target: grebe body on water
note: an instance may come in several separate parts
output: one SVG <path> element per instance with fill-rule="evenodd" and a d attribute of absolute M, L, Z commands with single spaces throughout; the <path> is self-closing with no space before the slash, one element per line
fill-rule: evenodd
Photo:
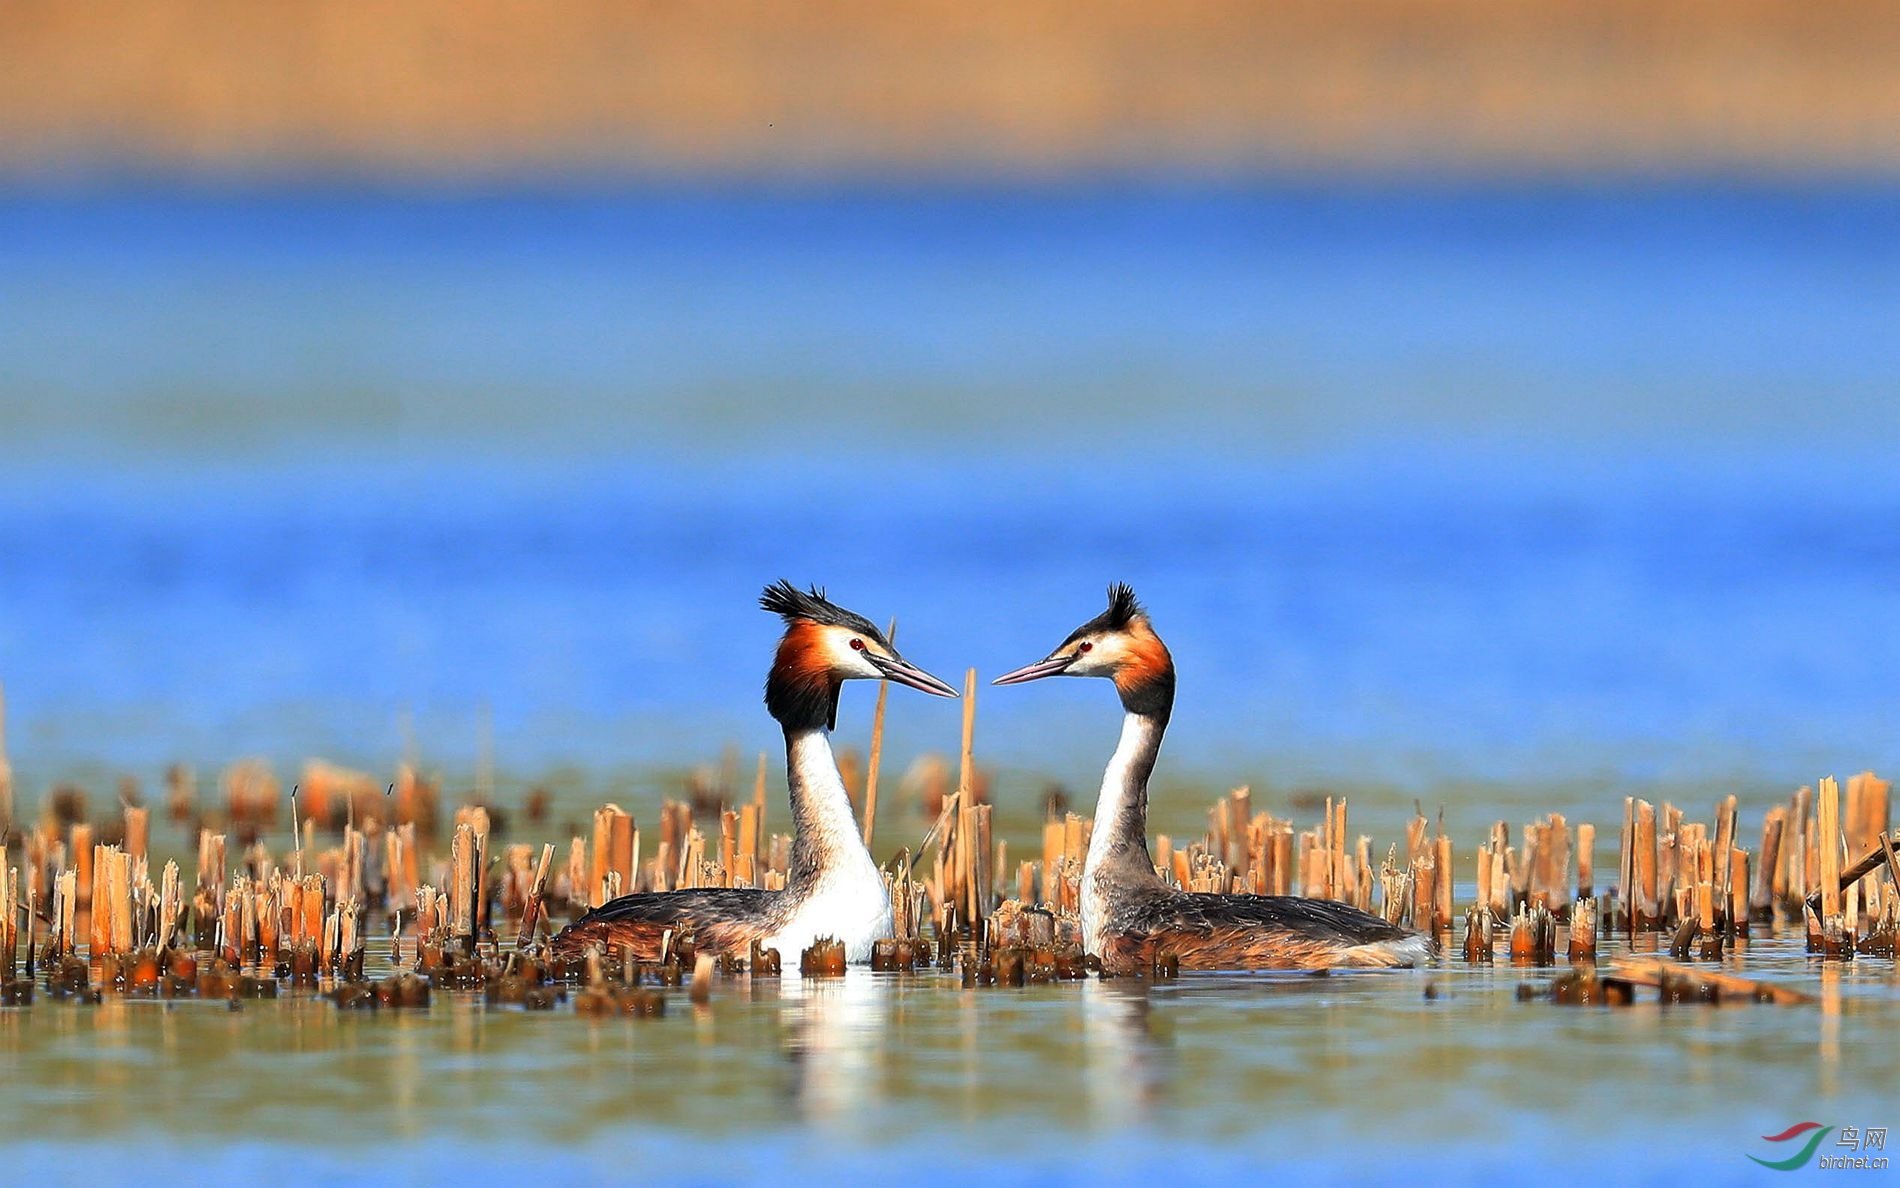
<path fill-rule="evenodd" d="M 755 939 L 790 961 L 820 937 L 841 940 L 852 962 L 868 961 L 873 942 L 891 933 L 892 911 L 884 880 L 862 839 L 829 743 L 843 680 L 888 679 L 938 696 L 957 697 L 957 690 L 905 661 L 871 621 L 831 603 L 818 588 L 804 593 L 783 581 L 764 590 L 760 605 L 787 623 L 766 683 L 765 703 L 784 732 L 794 835 L 785 889 L 703 888 L 626 894 L 590 911 L 554 937 L 555 953 L 576 956 L 591 946 L 631 950 L 638 960 L 656 960 L 665 932 L 691 933 L 701 951 L 746 953 Z"/>
<path fill-rule="evenodd" d="M 1114 681 L 1125 711 L 1121 738 L 1104 775 L 1080 886 L 1080 908 L 1084 947 L 1113 972 L 1131 972 L 1150 964 L 1159 951 L 1174 953 L 1183 968 L 1215 970 L 1411 966 L 1432 956 L 1435 945 L 1426 937 L 1339 902 L 1299 897 L 1183 892 L 1165 883 L 1155 869 L 1146 838 L 1147 787 L 1173 707 L 1176 675 L 1172 658 L 1129 586 L 1111 586 L 1108 609 L 1076 630 L 1045 659 L 994 679 L 994 685 L 1016 684 L 1053 676 L 1103 677 Z"/>

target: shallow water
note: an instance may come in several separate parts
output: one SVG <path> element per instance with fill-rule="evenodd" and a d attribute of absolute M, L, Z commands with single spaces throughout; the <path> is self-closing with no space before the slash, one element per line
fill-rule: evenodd
<path fill-rule="evenodd" d="M 1009 990 L 963 991 L 949 974 L 852 974 L 839 981 L 722 980 L 703 1009 L 674 991 L 660 1020 L 597 1019 L 483 1006 L 475 995 L 441 994 L 428 1012 L 343 1012 L 306 993 L 229 1010 L 221 1003 L 111 1001 L 92 1009 L 51 1001 L 0 1013 L 0 1043 L 12 1089 L 0 1096 L 0 1133 L 34 1138 L 18 1155 L 27 1169 L 74 1170 L 103 1149 L 185 1159 L 209 1150 L 211 1170 L 257 1161 L 400 1181 L 521 1161 L 555 1172 L 637 1168 L 717 1181 L 867 1165 L 962 1169 L 1012 1182 L 1133 1179 L 1154 1169 L 1303 1167 L 1320 1179 L 1368 1177 L 1416 1158 L 1458 1180 L 1510 1160 L 1531 1180 L 1587 1162 L 1603 1173 L 1642 1179 L 1678 1168 L 1728 1182 L 1754 1171 L 1745 1153 L 1777 1153 L 1758 1139 L 1804 1119 L 1863 1128 L 1888 1124 L 1900 1087 L 1886 1038 L 1900 1020 L 1891 960 L 1816 964 L 1791 940 L 1761 939 L 1727 964 L 1819 995 L 1810 1006 L 1572 1008 L 1516 999 L 1518 985 L 1547 983 L 1550 972 L 1448 961 L 1433 970 L 1330 975 L 1190 975 L 1174 983 L 1093 981 Z"/>

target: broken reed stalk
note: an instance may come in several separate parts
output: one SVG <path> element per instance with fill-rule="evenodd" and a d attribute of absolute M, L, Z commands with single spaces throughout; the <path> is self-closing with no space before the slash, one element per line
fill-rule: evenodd
<path fill-rule="evenodd" d="M 1634 866 L 1635 844 L 1635 798 L 1626 796 L 1624 800 L 1623 816 L 1618 849 L 1618 873 L 1616 892 L 1624 917 L 1627 933 L 1633 936 L 1636 929 L 1634 902 L 1635 871 Z"/>
<path fill-rule="evenodd" d="M 1764 817 L 1762 842 L 1755 871 L 1755 885 L 1750 894 L 1749 915 L 1756 919 L 1771 919 L 1775 903 L 1785 896 L 1785 888 L 1778 883 L 1782 876 L 1781 851 L 1786 823 L 1787 809 L 1783 806 L 1774 806 Z"/>
<path fill-rule="evenodd" d="M 96 867 L 96 855 L 91 824 L 80 821 L 72 826 L 68 846 L 78 873 L 79 906 L 83 908 L 90 906 L 97 876 Z"/>
<path fill-rule="evenodd" d="M 1860 853 L 1875 848 L 1888 825 L 1891 784 L 1879 778 L 1872 771 L 1864 771 L 1849 778 L 1846 791 L 1846 803 L 1844 827 L 1848 853 Z"/>
<path fill-rule="evenodd" d="M 623 893 L 634 891 L 636 884 L 638 861 L 638 832 L 635 819 L 631 814 L 619 813 L 612 818 L 610 830 L 610 849 L 608 857 L 608 867 L 618 877 Z"/>
<path fill-rule="evenodd" d="M 0 839 L 4 839 L 10 832 L 15 819 L 13 781 L 6 743 L 5 685 L 0 685 Z"/>
<path fill-rule="evenodd" d="M 1659 925 L 1657 847 L 1655 808 L 1649 802 L 1637 800 L 1634 836 L 1634 850 L 1632 870 L 1635 887 L 1631 917 L 1631 932 L 1653 928 Z"/>
<path fill-rule="evenodd" d="M 552 865 L 555 849 L 552 843 L 544 845 L 524 908 L 516 946 L 525 950 L 534 942 L 544 902 L 549 874 Z"/>
<path fill-rule="evenodd" d="M 769 836 L 768 831 L 766 788 L 767 755 L 763 750 L 760 754 L 756 773 L 753 800 L 756 833 L 755 850 L 752 856 L 756 866 L 761 856 L 756 847 L 758 843 Z"/>
<path fill-rule="evenodd" d="M 587 878 L 582 891 L 588 906 L 598 907 L 607 901 L 607 878 L 610 863 L 612 824 L 612 816 L 620 812 L 619 807 L 611 803 L 596 810 L 594 814 L 591 855 Z"/>
<path fill-rule="evenodd" d="M 1731 793 L 1718 805 L 1716 834 L 1713 852 L 1714 864 L 1713 890 L 1726 913 L 1730 895 L 1731 863 L 1728 856 L 1734 847 L 1737 830 L 1737 797 Z"/>
<path fill-rule="evenodd" d="M 90 876 L 91 888 L 85 897 L 90 909 L 89 922 L 88 954 L 95 957 L 102 955 L 110 948 L 112 936 L 112 904 L 110 894 L 110 847 L 102 846 L 91 847 Z"/>
<path fill-rule="evenodd" d="M 1839 785 L 1833 777 L 1825 777 L 1820 781 L 1817 802 L 1817 854 L 1819 861 L 1818 875 L 1823 925 L 1841 914 L 1842 906 L 1839 805 Z"/>
<path fill-rule="evenodd" d="M 1433 863 L 1422 855 L 1411 862 L 1411 885 L 1410 920 L 1413 927 L 1430 935 L 1437 931 L 1435 918 L 1437 901 L 1435 888 L 1436 874 Z"/>
<path fill-rule="evenodd" d="M 1511 858 L 1504 823 L 1498 822 L 1491 842 L 1491 900 L 1489 907 L 1492 918 L 1501 924 L 1507 918 L 1510 905 L 1510 894 L 1509 869 Z"/>
<path fill-rule="evenodd" d="M 1890 836 L 1884 831 L 1877 835 L 1875 848 L 1840 874 L 1836 882 L 1835 894 L 1838 898 L 1878 868 L 1886 867 L 1895 879 L 1896 885 L 1900 885 L 1900 869 L 1896 867 Z M 1810 898 L 1810 907 L 1821 911 L 1826 902 L 1825 896 L 1817 890 L 1816 896 Z"/>
<path fill-rule="evenodd" d="M 1064 850 L 1065 823 L 1052 814 L 1043 824 L 1042 837 L 1042 847 L 1039 871 L 1040 881 L 1035 899 L 1025 898 L 1025 902 L 1038 902 L 1044 905 L 1060 908 L 1060 868 Z"/>
<path fill-rule="evenodd" d="M 1509 934 L 1509 951 L 1513 964 L 1550 965 L 1555 961 L 1555 921 L 1550 911 L 1542 903 L 1520 902 L 1512 919 Z"/>
<path fill-rule="evenodd" d="M 733 871 L 737 864 L 737 852 L 738 812 L 725 808 L 720 814 L 720 842 L 718 870 L 716 877 L 717 886 L 732 887 Z"/>
<path fill-rule="evenodd" d="M 1814 794 L 1812 788 L 1804 786 L 1795 795 L 1793 806 L 1794 843 L 1788 847 L 1788 868 L 1784 881 L 1788 896 L 1794 901 L 1805 900 L 1815 889 L 1815 874 L 1817 867 L 1811 853 L 1814 835 Z"/>
<path fill-rule="evenodd" d="M 474 899 L 477 882 L 476 868 L 478 864 L 474 829 L 465 823 L 456 827 L 451 845 L 450 906 L 450 935 L 466 953 L 474 950 Z"/>
<path fill-rule="evenodd" d="M 617 895 L 636 890 L 636 831 L 634 818 L 617 804 L 609 803 L 596 810 L 594 816 L 592 855 L 588 881 L 584 893 L 588 905 L 598 907 Z"/>
<path fill-rule="evenodd" d="M 6 867 L 0 862 L 0 982 L 11 981 L 14 975 L 17 960 L 18 938 L 17 918 L 19 910 L 19 873 L 17 868 Z M 0 846 L 0 857 L 4 857 L 4 848 Z"/>
<path fill-rule="evenodd" d="M 133 920 L 131 892 L 131 856 L 116 846 L 109 849 L 110 866 L 109 889 L 111 909 L 111 925 L 108 940 L 112 954 L 125 954 L 133 951 Z M 99 907 L 95 901 L 95 913 Z"/>
<path fill-rule="evenodd" d="M 144 859 L 148 856 L 149 840 L 149 809 L 127 804 L 123 806 L 124 824 L 124 848 L 128 855 L 136 859 Z"/>
<path fill-rule="evenodd" d="M 214 889 L 222 885 L 225 867 L 225 835 L 213 833 L 209 830 L 200 830 L 196 874 L 198 890 Z"/>
<path fill-rule="evenodd" d="M 972 847 L 977 868 L 976 880 L 980 907 L 979 918 L 987 917 L 995 901 L 994 878 L 999 857 L 1006 860 L 1006 855 L 1002 850 L 1002 844 L 993 839 L 993 805 L 983 804 L 976 806 L 976 833 Z"/>
<path fill-rule="evenodd" d="M 985 917 L 988 904 L 981 899 L 978 863 L 978 825 L 973 802 L 975 783 L 973 740 L 977 679 L 977 670 L 972 666 L 966 672 L 964 686 L 958 791 L 959 886 L 966 892 L 965 919 L 974 925 Z"/>
<path fill-rule="evenodd" d="M 55 880 L 55 916 L 58 942 L 54 945 L 53 956 L 61 958 L 76 954 L 77 942 L 76 923 L 78 908 L 78 873 L 76 869 L 68 869 L 60 873 Z"/>
<path fill-rule="evenodd" d="M 1597 949 L 1597 902 L 1594 897 L 1581 896 L 1571 905 L 1568 956 L 1573 961 L 1594 961 Z"/>
<path fill-rule="evenodd" d="M 745 886 L 759 886 L 759 868 L 760 810 L 756 801 L 762 800 L 766 758 L 763 752 L 759 755 L 755 802 L 741 806 L 737 850 L 738 865 L 733 873 L 736 881 Z"/>
<path fill-rule="evenodd" d="M 880 680 L 878 693 L 875 704 L 870 745 L 865 776 L 865 799 L 862 832 L 866 848 L 871 849 L 874 840 L 878 787 L 880 773 L 885 720 L 890 684 L 888 680 Z M 887 627 L 886 638 L 894 647 L 897 621 L 893 617 Z"/>
<path fill-rule="evenodd" d="M 1708 987 L 1725 994 L 1783 1005 L 1796 1005 L 1814 1001 L 1812 997 L 1781 985 L 1708 970 L 1704 967 L 1691 968 L 1661 958 L 1630 956 L 1617 957 L 1612 964 L 1616 977 L 1636 984 L 1668 989 L 1673 983 L 1695 988 Z"/>

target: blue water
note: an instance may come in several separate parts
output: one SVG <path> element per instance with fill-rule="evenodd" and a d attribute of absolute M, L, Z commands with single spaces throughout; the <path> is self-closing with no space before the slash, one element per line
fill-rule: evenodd
<path fill-rule="evenodd" d="M 75 1183 L 100 1160 L 134 1154 L 160 1178 L 190 1163 L 192 1183 L 359 1180 L 373 1184 L 492 1178 L 521 1166 L 570 1180 L 637 1166 L 644 1175 L 684 1184 L 784 1182 L 788 1168 L 856 1183 L 900 1166 L 1006 1184 L 1154 1183 L 1189 1170 L 1234 1178 L 1270 1170 L 1324 1183 L 1391 1182 L 1395 1168 L 1431 1167 L 1433 1183 L 1568 1183 L 1594 1175 L 1617 1183 L 1768 1182 L 1750 1156 L 1775 1157 L 1771 1136 L 1799 1118 L 1856 1129 L 1887 1125 L 1898 1079 L 1882 1042 L 1899 1015 L 1886 958 L 1817 967 L 1794 936 L 1770 941 L 1757 931 L 1740 963 L 1745 972 L 1816 995 L 1815 1004 L 1573 1008 L 1517 998 L 1518 987 L 1545 988 L 1556 971 L 1447 962 L 1425 972 L 1195 976 L 1159 986 L 1113 980 L 969 992 L 948 972 L 889 977 L 856 970 L 842 980 L 719 979 L 703 1006 L 670 992 L 664 1016 L 643 1021 L 517 1010 L 439 988 L 428 1012 L 341 1012 L 313 994 L 291 989 L 233 1012 L 218 1002 L 109 1000 L 94 1009 L 46 999 L 0 1013 L 0 1046 L 14 1075 L 0 1094 L 0 1149 L 30 1182 Z"/>
<path fill-rule="evenodd" d="M 939 674 L 994 673 L 1043 654 L 1124 578 L 1147 598 L 1183 672 L 1169 770 L 1217 780 L 1376 782 L 1410 793 L 1481 781 L 1619 786 L 1670 781 L 1770 789 L 1893 760 L 1900 579 L 1900 486 L 1886 460 L 1900 436 L 1900 190 L 1876 184 L 1768 188 L 1686 183 L 1562 189 L 1392 182 L 1378 185 L 1093 186 L 1022 191 L 627 190 L 463 196 L 342 190 L 15 192 L 0 201 L 0 656 L 13 764 L 29 779 L 316 753 L 380 768 L 402 747 L 404 716 L 431 761 L 466 771 L 486 727 L 504 770 L 608 772 L 772 745 L 757 694 L 773 626 L 750 603 L 768 579 L 815 580 L 872 618 L 899 617 L 904 651 Z M 1088 784 L 1115 728 L 1106 687 L 1058 682 L 982 694 L 978 745 L 993 762 Z M 897 694 L 894 746 L 953 747 L 956 707 Z M 864 732 L 870 695 L 847 698 L 846 726 Z"/>
<path fill-rule="evenodd" d="M 1160 441 L 1243 456 L 1426 438 L 1590 449 L 1863 446 L 1900 435 L 1892 378 L 1900 368 L 1900 185 L 1874 182 L 1751 187 L 1692 182 L 1553 187 L 1391 181 L 1213 186 L 1124 183 L 1017 190 L 647 188 L 447 194 L 312 188 L 261 192 L 113 190 L 0 193 L 0 422 L 10 447 L 259 453 L 324 445 L 581 453 L 794 451 L 820 458 L 886 448 L 931 452 L 962 441 L 990 450 L 1112 453 Z"/>

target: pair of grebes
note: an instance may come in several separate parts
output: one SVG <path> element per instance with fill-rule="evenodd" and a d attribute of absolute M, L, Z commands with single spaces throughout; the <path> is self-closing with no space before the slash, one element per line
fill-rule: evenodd
<path fill-rule="evenodd" d="M 1047 658 L 994 679 L 1001 686 L 1058 676 L 1099 677 L 1114 681 L 1126 714 L 1120 740 L 1105 772 L 1080 887 L 1082 945 L 1109 972 L 1134 972 L 1161 949 L 1176 955 L 1182 968 L 1220 970 L 1410 966 L 1432 955 L 1432 940 L 1345 904 L 1301 897 L 1183 892 L 1158 876 L 1146 839 L 1147 787 L 1173 706 L 1176 676 L 1171 656 L 1130 587 L 1112 585 L 1106 610 L 1073 631 Z M 784 731 L 794 834 L 786 884 L 782 890 L 700 888 L 624 895 L 588 912 L 554 939 L 557 952 L 578 953 L 593 945 L 631 950 L 637 959 L 656 960 L 666 932 L 692 933 L 702 951 L 747 952 L 754 941 L 795 955 L 823 937 L 843 942 L 850 962 L 868 962 L 874 941 L 891 934 L 892 907 L 883 877 L 863 841 L 829 743 L 843 681 L 884 678 L 936 696 L 957 697 L 957 690 L 904 660 L 872 622 L 829 601 L 821 590 L 801 591 L 784 581 L 765 589 L 760 604 L 787 624 L 765 687 L 765 704 Z"/>

